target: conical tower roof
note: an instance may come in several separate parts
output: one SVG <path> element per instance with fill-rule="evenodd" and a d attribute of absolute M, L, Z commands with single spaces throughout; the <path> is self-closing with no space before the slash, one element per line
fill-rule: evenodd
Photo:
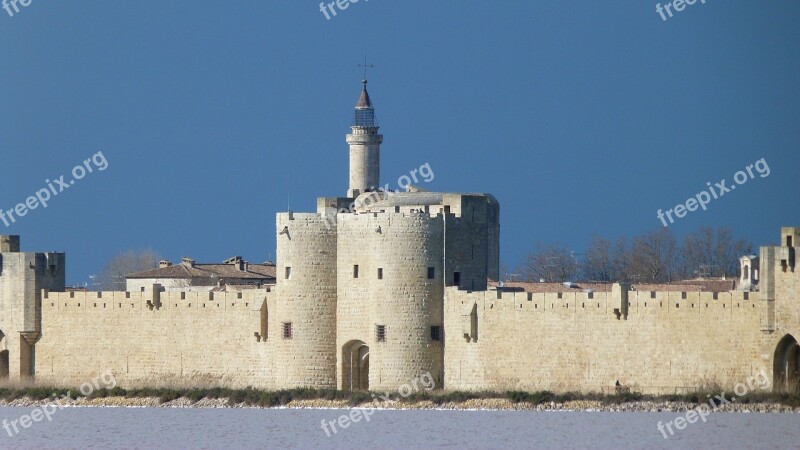
<path fill-rule="evenodd" d="M 361 94 L 359 99 L 355 107 L 358 108 L 373 108 L 373 106 L 366 87 L 367 83 L 367 79 L 362 81 L 363 86 Z"/>
<path fill-rule="evenodd" d="M 367 90 L 367 81 L 365 78 L 362 82 L 363 85 L 361 94 L 355 108 L 354 120 L 351 127 L 364 129 L 365 128 L 370 129 L 373 134 L 377 132 L 377 121 L 376 121 L 374 108 Z"/>

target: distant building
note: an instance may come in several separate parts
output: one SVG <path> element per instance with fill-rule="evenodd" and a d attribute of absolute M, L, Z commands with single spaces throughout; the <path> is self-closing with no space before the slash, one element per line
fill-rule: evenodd
<path fill-rule="evenodd" d="M 89 289 L 85 286 L 66 286 L 65 288 L 65 292 L 89 292 Z"/>
<path fill-rule="evenodd" d="M 500 291 L 509 292 L 554 293 L 571 293 L 612 292 L 613 282 L 567 282 L 563 283 L 549 282 L 520 282 L 508 281 L 500 283 L 490 281 L 489 286 Z M 665 292 L 727 292 L 737 289 L 737 281 L 719 277 L 702 278 L 655 284 L 649 283 L 638 283 L 629 285 L 629 291 L 635 291 L 650 292 L 654 291 Z"/>
<path fill-rule="evenodd" d="M 150 288 L 155 284 L 160 284 L 165 291 L 193 291 L 197 292 L 235 290 L 254 288 L 260 288 L 275 284 L 275 265 L 269 261 L 263 264 L 254 264 L 246 261 L 239 256 L 235 256 L 219 264 L 199 264 L 189 258 L 183 258 L 180 264 L 173 265 L 170 261 L 164 260 L 159 262 L 159 268 L 132 274 L 126 276 L 126 292 L 140 292 Z"/>
<path fill-rule="evenodd" d="M 740 280 L 738 289 L 743 290 L 755 290 L 758 284 L 759 272 L 759 257 L 756 255 L 748 255 L 740 257 L 741 271 Z"/>

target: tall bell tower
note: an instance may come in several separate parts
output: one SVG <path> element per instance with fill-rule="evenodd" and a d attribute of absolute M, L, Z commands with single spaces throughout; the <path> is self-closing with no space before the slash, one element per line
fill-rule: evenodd
<path fill-rule="evenodd" d="M 377 189 L 380 185 L 380 146 L 384 137 L 378 133 L 378 127 L 373 106 L 367 90 L 367 80 L 364 78 L 361 95 L 355 107 L 354 119 L 351 128 L 351 134 L 347 135 L 346 140 L 350 147 L 349 153 L 350 157 L 349 164 L 349 186 L 346 197 L 353 198 L 371 189 Z"/>

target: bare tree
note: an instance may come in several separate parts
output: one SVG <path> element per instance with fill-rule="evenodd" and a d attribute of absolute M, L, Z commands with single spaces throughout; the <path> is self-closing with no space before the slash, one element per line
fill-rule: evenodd
<path fill-rule="evenodd" d="M 634 238 L 631 251 L 630 268 L 631 273 L 639 273 L 642 277 L 641 281 L 662 282 L 672 281 L 675 276 L 679 254 L 675 237 L 672 232 L 665 228 L 661 228 L 655 231 Z"/>
<path fill-rule="evenodd" d="M 717 258 L 717 252 L 714 233 L 713 229 L 709 227 L 701 227 L 697 232 L 687 235 L 684 239 L 683 246 L 684 266 L 685 276 L 692 277 L 700 276 L 705 277 L 714 276 L 721 268 L 718 263 Z"/>
<path fill-rule="evenodd" d="M 616 242 L 612 250 L 611 258 L 612 270 L 612 281 L 636 282 L 640 282 L 640 274 L 631 272 L 631 254 L 627 239 L 621 236 Z"/>
<path fill-rule="evenodd" d="M 516 272 L 519 273 L 524 281 L 537 282 L 543 279 L 548 282 L 560 282 L 574 280 L 577 275 L 577 264 L 574 254 L 569 250 L 563 247 L 550 244 L 546 245 L 538 242 L 535 245 L 535 251 L 527 255 L 525 261 Z"/>
<path fill-rule="evenodd" d="M 684 240 L 682 250 L 683 252 L 685 275 L 690 277 L 701 276 L 719 277 L 724 275 L 729 276 L 734 276 L 738 274 L 739 267 L 738 258 L 743 255 L 751 253 L 753 248 L 752 243 L 744 239 L 734 240 L 733 233 L 729 228 L 723 228 L 713 229 L 709 227 L 701 227 L 697 232 L 687 235 Z"/>
<path fill-rule="evenodd" d="M 102 290 L 111 291 L 124 291 L 126 287 L 126 283 L 125 276 L 135 273 L 157 268 L 161 258 L 159 254 L 151 249 L 146 249 L 142 250 L 129 250 L 119 254 L 114 257 L 107 263 L 97 279 L 97 287 Z"/>
<path fill-rule="evenodd" d="M 680 247 L 673 233 L 662 227 L 655 231 L 638 236 L 630 242 L 623 237 L 614 241 L 594 234 L 580 266 L 582 281 L 621 282 L 640 283 L 644 282 L 659 283 L 704 276 L 734 276 L 738 274 L 740 256 L 752 253 L 753 243 L 744 239 L 735 239 L 731 230 L 726 228 L 715 229 L 704 227 L 686 236 Z M 573 252 L 561 246 L 536 242 L 535 249 L 515 271 L 525 281 L 537 282 L 542 279 L 550 282 L 577 281 L 577 263 Z"/>
<path fill-rule="evenodd" d="M 616 281 L 616 274 L 614 268 L 614 258 L 612 245 L 610 240 L 594 234 L 589 247 L 586 252 L 585 258 L 582 267 L 583 276 L 586 280 L 607 282 L 612 281 Z"/>

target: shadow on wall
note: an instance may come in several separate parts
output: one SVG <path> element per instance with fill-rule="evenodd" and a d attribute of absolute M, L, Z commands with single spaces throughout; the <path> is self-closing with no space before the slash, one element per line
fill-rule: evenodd
<path fill-rule="evenodd" d="M 774 391 L 783 392 L 789 391 L 793 392 L 800 388 L 800 377 L 798 372 L 800 369 L 800 347 L 795 339 L 792 335 L 786 334 L 778 344 L 774 355 L 773 378 Z"/>

